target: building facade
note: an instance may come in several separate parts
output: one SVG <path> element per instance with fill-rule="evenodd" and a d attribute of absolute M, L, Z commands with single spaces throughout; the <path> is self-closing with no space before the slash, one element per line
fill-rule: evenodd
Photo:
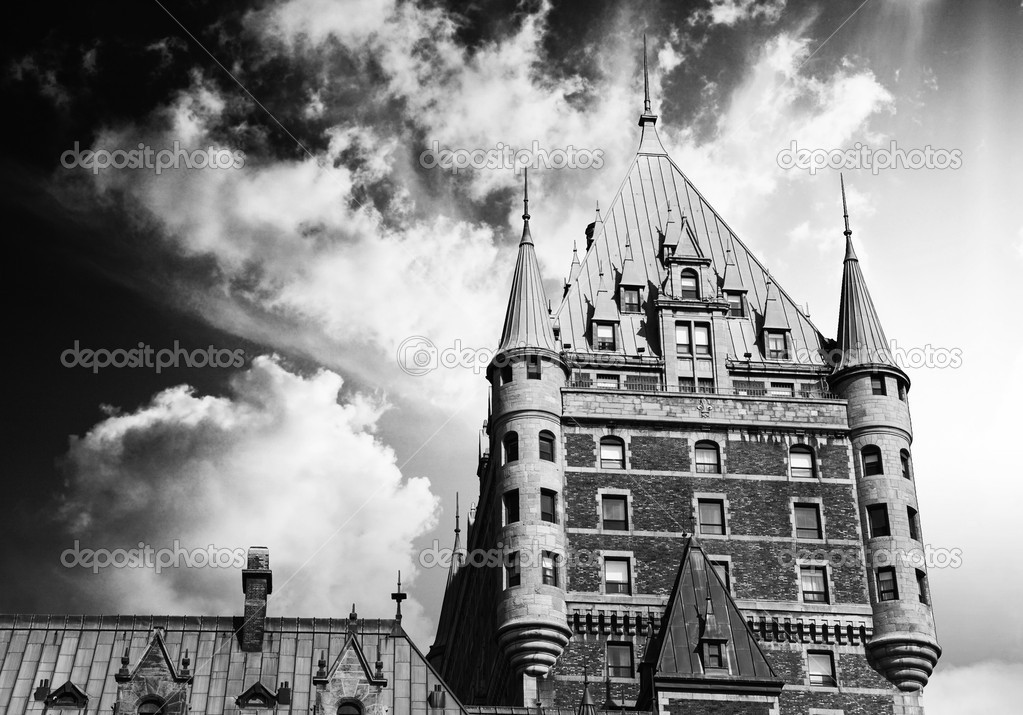
<path fill-rule="evenodd" d="M 781 715 L 921 715 L 919 695 L 940 655 L 931 611 L 913 466 L 908 376 L 894 363 L 855 254 L 847 215 L 838 336 L 826 339 L 687 179 L 661 146 L 647 97 L 637 154 L 610 208 L 587 227 L 584 256 L 575 254 L 559 308 L 549 311 L 534 247 L 527 204 L 498 355 L 488 370 L 490 402 L 478 467 L 479 495 L 464 537 L 456 527 L 455 553 L 433 646 L 425 657 L 402 630 L 399 586 L 395 619 L 324 619 L 267 617 L 273 584 L 267 549 L 252 547 L 244 573 L 241 617 L 0 616 L 0 713 L 155 714 L 294 713 L 322 715 L 586 715 L 609 712 Z"/>
<path fill-rule="evenodd" d="M 857 260 L 846 212 L 844 268 L 837 339 L 826 339 L 666 154 L 646 99 L 637 154 L 612 204 L 587 227 L 585 255 L 575 253 L 559 308 L 549 310 L 534 249 L 528 201 L 499 352 L 487 375 L 491 395 L 478 470 L 480 497 L 469 518 L 466 545 L 452 567 L 436 642 L 427 657 L 465 703 L 568 708 L 586 699 L 590 681 L 607 709 L 729 713 L 920 713 L 919 694 L 940 655 L 933 624 L 912 463 L 908 376 L 895 364 Z"/>

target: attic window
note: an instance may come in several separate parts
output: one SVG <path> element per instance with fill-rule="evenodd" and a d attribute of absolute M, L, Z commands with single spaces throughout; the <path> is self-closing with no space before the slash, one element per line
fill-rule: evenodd
<path fill-rule="evenodd" d="M 703 664 L 705 669 L 725 669 L 722 643 L 709 642 L 703 643 Z"/>
<path fill-rule="evenodd" d="M 767 358 L 773 360 L 784 360 L 788 359 L 788 352 L 786 348 L 786 337 L 784 331 L 768 331 L 766 339 L 767 347 Z"/>
<path fill-rule="evenodd" d="M 362 709 L 361 704 L 349 701 L 341 704 L 338 708 L 337 715 L 362 715 L 363 710 Z"/>
<path fill-rule="evenodd" d="M 744 307 L 741 293 L 728 293 L 727 298 L 729 305 L 729 315 L 732 317 L 744 317 Z"/>
<path fill-rule="evenodd" d="M 612 324 L 596 324 L 596 350 L 615 351 L 616 349 L 614 327 Z"/>
<path fill-rule="evenodd" d="M 684 299 L 695 300 L 699 300 L 698 274 L 695 271 L 687 269 L 681 273 L 680 281 L 681 297 Z"/>
<path fill-rule="evenodd" d="M 159 715 L 164 712 L 164 704 L 162 701 L 152 698 L 144 700 L 138 707 L 137 710 L 138 715 Z"/>
<path fill-rule="evenodd" d="M 621 301 L 623 313 L 636 313 L 640 312 L 640 293 L 639 289 L 633 288 L 623 288 Z"/>

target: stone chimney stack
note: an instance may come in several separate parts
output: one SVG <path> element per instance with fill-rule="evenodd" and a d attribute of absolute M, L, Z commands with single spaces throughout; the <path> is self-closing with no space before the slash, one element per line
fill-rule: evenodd
<path fill-rule="evenodd" d="M 272 592 L 272 573 L 269 567 L 269 552 L 267 547 L 253 546 L 248 549 L 247 566 L 242 573 L 243 591 L 245 595 L 244 610 L 244 621 L 240 631 L 241 649 L 246 652 L 259 652 L 262 648 L 265 625 L 267 599 Z"/>

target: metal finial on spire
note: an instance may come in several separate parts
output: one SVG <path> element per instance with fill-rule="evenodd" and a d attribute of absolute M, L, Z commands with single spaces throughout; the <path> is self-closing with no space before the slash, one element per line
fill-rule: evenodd
<path fill-rule="evenodd" d="M 455 521 L 456 519 L 455 533 L 456 535 L 460 533 L 460 521 L 459 498 L 459 494 L 456 490 L 456 508 Z M 399 585 L 400 583 L 400 571 L 399 573 Z"/>
<path fill-rule="evenodd" d="M 401 574 L 398 570 L 397 591 L 391 594 L 392 600 L 396 601 L 397 607 L 395 619 L 398 624 L 402 621 L 401 606 L 402 601 L 406 600 L 408 596 L 401 591 Z"/>
<path fill-rule="evenodd" d="M 523 172 L 524 174 L 524 196 L 523 200 L 524 204 L 524 212 L 522 216 L 524 221 L 528 221 L 530 219 L 530 215 L 528 209 L 528 168 L 524 168 Z"/>
<path fill-rule="evenodd" d="M 600 211 L 599 202 L 597 199 L 596 204 L 596 221 L 598 222 L 602 222 Z"/>
<path fill-rule="evenodd" d="M 644 114 L 651 114 L 651 107 L 649 87 L 648 67 L 647 60 L 647 38 L 646 33 L 644 33 L 643 40 L 643 56 L 644 78 Z"/>
<path fill-rule="evenodd" d="M 844 177 L 840 172 L 840 181 L 842 197 L 844 222 L 845 226 L 844 235 L 847 237 L 851 236 L 852 232 L 850 226 L 844 184 Z"/>

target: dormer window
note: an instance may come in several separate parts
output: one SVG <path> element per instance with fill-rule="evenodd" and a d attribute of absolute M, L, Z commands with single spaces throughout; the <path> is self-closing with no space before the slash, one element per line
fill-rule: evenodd
<path fill-rule="evenodd" d="M 613 324 L 598 324 L 595 326 L 596 336 L 596 349 L 604 351 L 612 351 L 616 350 L 615 332 Z"/>
<path fill-rule="evenodd" d="M 703 642 L 703 661 L 704 669 L 725 669 L 723 653 L 723 644 L 719 642 Z"/>
<path fill-rule="evenodd" d="M 624 313 L 636 313 L 640 312 L 640 290 L 636 288 L 622 288 L 621 297 L 621 311 Z"/>
<path fill-rule="evenodd" d="M 786 336 L 784 331 L 767 331 L 766 338 L 767 358 L 773 360 L 788 360 L 788 352 L 786 346 Z"/>
<path fill-rule="evenodd" d="M 687 269 L 682 271 L 680 278 L 680 291 L 682 299 L 693 300 L 699 300 L 700 296 L 699 291 L 699 281 L 697 272 L 691 269 Z"/>
<path fill-rule="evenodd" d="M 727 296 L 729 307 L 729 313 L 730 317 L 745 317 L 744 306 L 742 296 L 740 293 L 729 293 Z"/>

